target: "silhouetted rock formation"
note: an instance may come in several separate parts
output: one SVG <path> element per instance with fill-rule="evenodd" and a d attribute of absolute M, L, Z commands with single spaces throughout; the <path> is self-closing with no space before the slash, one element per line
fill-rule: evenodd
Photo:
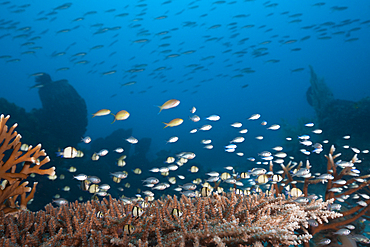
<path fill-rule="evenodd" d="M 51 77 L 44 73 L 44 75 L 36 78 L 36 82 L 40 84 L 39 91 L 39 96 L 43 106 L 39 113 L 40 125 L 52 133 L 52 137 L 56 142 L 60 148 L 77 145 L 86 131 L 87 123 L 88 125 L 87 114 L 87 109 L 85 101 L 69 83 L 67 80 L 51 81 Z"/>
<path fill-rule="evenodd" d="M 39 120 L 36 113 L 38 110 L 34 109 L 30 112 L 26 112 L 25 108 L 20 107 L 13 103 L 11 103 L 4 98 L 0 98 L 0 113 L 12 115 L 8 122 L 11 127 L 14 123 L 18 123 L 17 131 L 22 134 L 23 139 L 23 143 L 30 144 L 34 146 L 43 141 L 40 138 L 40 133 L 44 132 L 46 136 L 47 132 L 41 128 Z"/>
<path fill-rule="evenodd" d="M 125 139 L 126 139 L 132 135 L 132 129 L 130 129 L 126 130 L 121 128 L 112 132 L 110 135 L 104 138 L 101 137 L 96 139 L 91 142 L 90 147 L 91 152 L 98 152 L 102 149 L 106 149 L 112 152 L 114 150 L 119 147 L 121 147 L 124 149 L 124 153 L 120 154 L 116 154 L 116 156 L 120 156 L 124 154 L 128 155 L 130 152 L 131 144 L 126 141 Z M 110 155 L 106 157 L 109 158 Z"/>
<path fill-rule="evenodd" d="M 358 145 L 367 142 L 370 138 L 370 134 L 368 124 L 370 121 L 370 98 L 364 98 L 357 102 L 338 99 L 334 99 L 333 94 L 327 86 L 322 78 L 319 79 L 310 65 L 311 75 L 310 81 L 311 85 L 306 94 L 308 103 L 313 107 L 316 113 L 318 126 L 323 130 L 325 137 L 332 141 L 339 140 L 345 135 L 351 135 L 351 139 Z"/>
<path fill-rule="evenodd" d="M 327 86 L 323 78 L 318 78 L 312 67 L 313 66 L 309 66 L 311 74 L 310 82 L 311 86 L 309 88 L 306 93 L 307 101 L 314 109 L 316 113 L 319 118 L 325 113 L 325 109 L 328 104 L 334 99 L 333 94 L 329 88 Z"/>

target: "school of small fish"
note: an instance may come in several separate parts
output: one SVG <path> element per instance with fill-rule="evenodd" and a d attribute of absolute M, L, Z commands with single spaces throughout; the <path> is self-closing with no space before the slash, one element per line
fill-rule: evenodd
<path fill-rule="evenodd" d="M 257 73 L 256 69 L 234 62 L 232 58 L 237 57 L 240 61 L 244 58 L 262 59 L 265 66 L 287 62 L 283 57 L 277 58 L 271 47 L 277 43 L 286 52 L 297 54 L 306 49 L 304 44 L 310 39 L 316 39 L 320 41 L 339 39 L 348 44 L 359 41 L 359 34 L 369 27 L 370 19 L 348 19 L 345 14 L 350 11 L 350 7 L 327 2 L 315 2 L 305 3 L 307 8 L 322 15 L 339 17 L 338 21 L 324 20 L 320 23 L 312 23 L 309 16 L 295 11 L 282 3 L 271 1 L 256 1 L 250 0 L 240 1 L 213 1 L 205 3 L 194 1 L 178 4 L 171 0 L 153 2 L 148 0 L 138 0 L 118 5 L 108 3 L 101 9 L 94 10 L 78 3 L 67 2 L 63 4 L 51 2 L 43 6 L 36 3 L 17 3 L 9 1 L 0 1 L 0 10 L 4 13 L 0 20 L 0 40 L 11 41 L 13 46 L 21 48 L 16 52 L 1 50 L 0 59 L 7 63 L 17 63 L 46 54 L 56 61 L 55 72 L 62 73 L 77 70 L 84 66 L 88 73 L 111 79 L 121 77 L 118 84 L 120 88 L 129 88 L 139 93 L 145 93 L 153 88 L 153 84 L 138 92 L 137 85 L 147 81 L 171 83 L 177 80 L 168 74 L 182 74 L 179 84 L 192 79 L 198 74 L 208 73 L 223 62 L 222 68 L 234 68 L 230 71 L 219 73 L 217 77 L 240 81 L 238 85 L 242 90 L 249 86 L 244 81 L 248 74 Z M 277 33 L 274 26 L 263 23 L 258 24 L 258 17 L 272 21 L 284 22 L 293 32 L 289 33 Z M 146 62 L 123 47 L 141 47 L 145 53 L 153 55 L 154 61 Z M 297 67 L 293 63 L 289 66 L 291 73 L 300 73 L 306 69 L 302 67 Z M 115 114 L 115 121 L 126 119 L 130 114 L 124 112 Z M 195 85 L 192 93 L 196 93 L 199 86 L 215 78 L 206 78 Z M 160 111 L 176 106 L 176 101 L 160 107 Z M 116 60 L 129 53 L 124 66 Z M 206 50 L 206 44 L 215 46 L 214 50 L 221 51 L 212 53 Z M 45 47 L 45 42 L 57 44 L 53 51 Z M 194 46 L 194 38 L 199 39 L 201 46 Z M 30 76 L 39 76 L 44 72 L 33 72 Z M 198 30 L 203 35 L 197 36 L 192 30 Z M 23 21 L 17 20 L 20 16 L 27 19 Z M 252 33 L 259 33 L 257 39 Z M 183 42 L 174 41 L 180 37 Z M 110 40 L 107 44 L 100 40 Z M 107 113 L 103 111 L 96 116 Z M 71 37 L 74 41 L 67 42 Z M 178 66 L 185 62 L 185 66 Z M 217 61 L 222 56 L 222 61 Z M 183 92 L 189 91 L 188 87 Z"/>

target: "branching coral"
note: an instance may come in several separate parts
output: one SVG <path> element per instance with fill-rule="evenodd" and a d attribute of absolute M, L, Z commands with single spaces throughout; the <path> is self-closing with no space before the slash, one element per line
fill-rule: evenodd
<path fill-rule="evenodd" d="M 326 207 L 333 201 L 314 200 L 309 203 L 298 203 L 291 198 L 286 198 L 283 194 L 275 197 L 272 192 L 269 196 L 262 192 L 254 195 L 238 195 L 233 192 L 221 195 L 214 194 L 208 197 L 188 198 L 183 195 L 180 199 L 169 196 L 150 203 L 136 202 L 132 204 L 128 204 L 110 197 L 109 201 L 104 198 L 102 202 L 94 201 L 89 201 L 85 203 L 72 203 L 55 209 L 50 205 L 46 206 L 46 210 L 35 213 L 26 211 L 19 215 L 18 219 L 0 217 L 2 230 L 5 234 L 0 245 L 12 244 L 16 246 L 20 245 L 37 246 L 44 244 L 54 246 L 186 246 L 249 246 L 259 244 L 269 243 L 274 246 L 281 246 L 296 245 L 308 241 L 312 236 L 305 230 L 308 226 L 308 220 L 315 218 L 324 221 L 341 216 L 341 214 L 330 211 Z M 149 205 L 143 208 L 143 214 L 134 218 L 132 214 L 133 208 L 141 205 Z M 175 208 L 180 214 L 172 213 Z M 130 226 L 132 230 L 124 231 Z"/>
<path fill-rule="evenodd" d="M 285 179 L 283 184 L 273 184 L 277 195 L 284 192 L 284 186 L 290 185 L 293 188 L 297 188 L 297 184 L 303 184 L 303 195 L 307 196 L 310 194 L 308 189 L 309 185 L 321 183 L 327 183 L 324 197 L 325 201 L 333 201 L 344 202 L 351 195 L 353 195 L 360 190 L 366 188 L 370 184 L 370 180 L 365 180 L 370 177 L 370 174 L 360 176 L 357 172 L 353 172 L 357 169 L 354 165 L 359 162 L 356 153 L 350 161 L 340 161 L 336 164 L 335 160 L 341 156 L 341 153 L 334 153 L 336 149 L 332 145 L 328 155 L 324 155 L 327 159 L 327 173 L 324 177 L 320 178 L 313 176 L 301 179 L 292 176 L 291 172 L 293 169 L 298 170 L 302 168 L 310 169 L 311 167 L 309 161 L 307 161 L 305 167 L 301 161 L 297 166 L 291 162 L 286 165 L 281 165 L 284 171 L 283 178 Z M 326 230 L 332 233 L 339 230 L 347 225 L 352 224 L 361 217 L 364 216 L 370 207 L 370 199 L 366 200 L 354 205 L 348 205 L 351 207 L 340 211 L 342 216 L 332 221 L 321 224 L 315 227 L 310 227 L 309 232 L 313 235 Z M 272 171 L 272 162 L 270 166 L 270 171 Z M 341 207 L 338 203 L 337 206 Z"/>
<path fill-rule="evenodd" d="M 46 174 L 51 175 L 55 175 L 55 166 L 48 169 L 39 169 L 45 164 L 49 162 L 50 160 L 45 151 L 41 148 L 41 143 L 35 147 L 29 147 L 28 151 L 24 152 L 20 151 L 21 144 L 20 140 L 22 136 L 15 131 L 17 124 L 14 124 L 9 130 L 6 124 L 10 116 L 5 117 L 1 114 L 0 119 L 0 177 L 1 181 L 0 200 L 0 210 L 6 214 L 15 213 L 21 209 L 25 209 L 27 204 L 33 197 L 37 183 L 34 183 L 33 188 L 27 187 L 28 183 L 27 181 L 21 182 L 27 178 L 29 174 L 34 173 L 42 175 Z M 17 199 L 20 195 L 20 205 L 17 205 Z M 17 173 L 17 165 L 19 166 L 20 171 Z M 7 156 L 9 157 L 5 162 L 4 158 Z M 21 164 L 23 164 L 22 168 L 20 169 Z"/>

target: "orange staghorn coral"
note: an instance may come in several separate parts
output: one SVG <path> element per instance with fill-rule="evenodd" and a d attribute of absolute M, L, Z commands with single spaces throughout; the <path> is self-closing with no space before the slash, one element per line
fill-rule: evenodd
<path fill-rule="evenodd" d="M 39 169 L 45 164 L 49 162 L 50 160 L 45 151 L 41 148 L 41 143 L 35 147 L 30 147 L 26 153 L 19 150 L 22 144 L 20 140 L 22 136 L 15 131 L 17 124 L 14 124 L 9 130 L 6 124 L 10 116 L 5 117 L 2 113 L 0 117 L 0 177 L 1 181 L 0 198 L 0 210 L 5 214 L 12 214 L 16 213 L 20 210 L 26 209 L 26 205 L 33 197 L 37 183 L 34 183 L 32 188 L 27 187 L 28 183 L 27 181 L 21 182 L 27 178 L 29 174 L 34 173 L 44 175 L 55 175 L 55 166 L 48 169 Z M 23 163 L 21 170 L 17 173 L 17 164 L 21 165 Z M 17 200 L 18 196 L 20 196 L 20 205 L 18 205 Z M 6 155 L 10 157 L 5 161 L 4 159 Z M 43 156 L 44 158 L 40 160 Z M 26 195 L 29 191 L 30 193 Z"/>
<path fill-rule="evenodd" d="M 282 195 L 276 196 L 272 193 L 268 195 L 262 192 L 252 195 L 239 195 L 232 193 L 214 194 L 208 197 L 188 198 L 184 195 L 179 199 L 175 196 L 170 196 L 150 202 L 135 202 L 127 205 L 123 201 L 110 198 L 102 201 L 89 201 L 85 203 L 72 203 L 54 209 L 50 204 L 46 206 L 46 210 L 35 213 L 27 211 L 21 212 L 18 218 L 8 217 L 0 217 L 0 232 L 4 233 L 0 241 L 1 246 L 106 246 L 253 246 L 263 246 L 268 243 L 272 246 L 282 246 L 297 245 L 310 240 L 312 236 L 305 230 L 308 226 L 308 220 L 315 218 L 319 221 L 326 222 L 331 219 L 342 215 L 331 211 L 326 208 L 332 201 L 314 200 L 308 203 L 299 203 Z M 133 208 L 140 205 L 147 205 L 140 216 L 136 217 L 132 215 Z M 130 232 L 123 230 L 129 226 L 133 228 Z M 173 213 L 173 209 L 179 210 L 180 214 Z"/>

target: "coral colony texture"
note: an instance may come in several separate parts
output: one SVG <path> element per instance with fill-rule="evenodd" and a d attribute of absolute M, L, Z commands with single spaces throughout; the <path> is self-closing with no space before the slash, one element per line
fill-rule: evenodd
<path fill-rule="evenodd" d="M 21 143 L 20 141 L 21 137 L 15 130 L 18 124 L 14 124 L 9 130 L 6 124 L 10 116 L 5 117 L 1 114 L 0 119 L 0 169 L 1 188 L 0 195 L 0 210 L 6 215 L 16 214 L 25 209 L 28 202 L 33 198 L 36 188 L 37 183 L 34 183 L 33 188 L 27 187 L 28 183 L 27 181 L 21 182 L 25 179 L 32 173 L 43 175 L 55 175 L 54 167 L 47 169 L 39 169 L 51 160 L 47 157 L 45 151 L 41 149 L 41 144 L 29 149 L 27 152 L 20 151 Z M 20 196 L 20 205 L 16 204 L 18 196 Z M 5 155 L 9 158 L 5 161 L 4 159 Z M 20 169 L 19 173 L 16 169 Z M 28 196 L 25 195 L 30 192 Z"/>
<path fill-rule="evenodd" d="M 175 196 L 166 196 L 150 202 L 148 198 L 129 202 L 113 199 L 93 200 L 82 203 L 60 203 L 59 208 L 48 204 L 45 209 L 37 212 L 31 212 L 26 209 L 27 203 L 33 198 L 36 184 L 31 188 L 27 187 L 28 182 L 24 181 L 30 173 L 54 175 L 54 167 L 47 169 L 40 168 L 50 161 L 39 144 L 25 152 L 20 151 L 21 137 L 15 130 L 16 124 L 9 129 L 6 124 L 9 117 L 0 116 L 0 156 L 1 160 L 0 175 L 2 183 L 0 194 L 0 246 L 7 246 L 267 246 L 278 246 L 301 245 L 308 246 L 313 237 L 319 236 L 317 241 L 325 241 L 325 237 L 339 235 L 342 243 L 354 244 L 349 246 L 356 246 L 355 241 L 368 242 L 365 236 L 352 235 L 344 226 L 353 223 L 366 213 L 370 199 L 355 206 L 337 211 L 333 210 L 335 199 L 343 203 L 344 197 L 352 194 L 368 185 L 366 180 L 370 175 L 360 176 L 353 173 L 354 165 L 357 161 L 356 154 L 351 161 L 336 163 L 335 159 L 341 155 L 335 153 L 333 145 L 327 157 L 327 173 L 316 178 L 312 176 L 299 177 L 290 175 L 294 165 L 290 163 L 282 167 L 284 172 L 280 183 L 272 183 L 269 190 L 264 191 L 238 193 L 234 192 L 216 194 L 211 188 L 205 188 L 199 197 L 190 198 L 183 195 L 179 198 Z M 308 186 L 319 182 L 328 183 L 323 199 L 303 197 L 309 195 Z M 298 189 L 298 185 L 302 188 L 303 194 L 285 195 L 282 187 L 290 186 Z M 304 165 L 301 161 L 295 169 L 309 172 L 310 166 L 309 161 Z M 269 176 L 273 175 L 273 166 L 271 162 Z"/>

